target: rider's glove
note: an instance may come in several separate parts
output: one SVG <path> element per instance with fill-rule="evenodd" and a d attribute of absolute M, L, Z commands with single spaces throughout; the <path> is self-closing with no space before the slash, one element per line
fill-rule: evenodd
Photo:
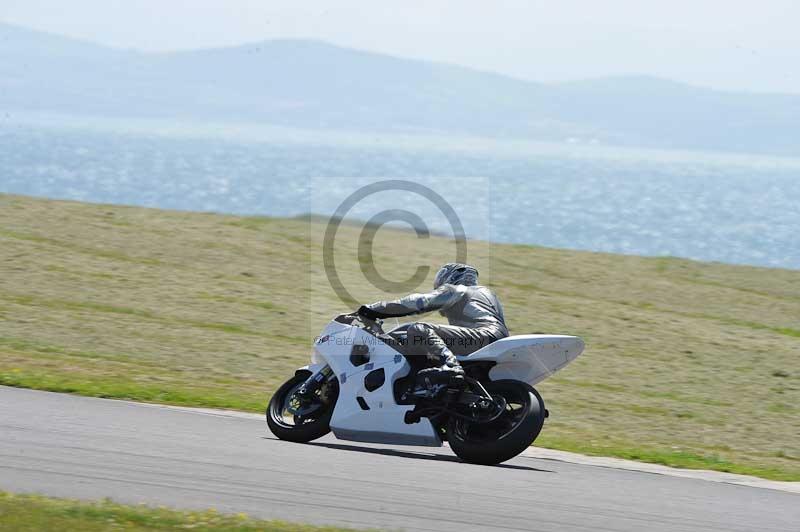
<path fill-rule="evenodd" d="M 357 314 L 373 321 L 381 317 L 381 314 L 371 309 L 367 305 L 363 305 L 357 310 Z"/>

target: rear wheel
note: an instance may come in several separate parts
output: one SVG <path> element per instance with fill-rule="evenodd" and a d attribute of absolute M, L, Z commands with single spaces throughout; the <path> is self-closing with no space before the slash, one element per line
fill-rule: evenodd
<path fill-rule="evenodd" d="M 308 399 L 298 397 L 296 393 L 311 374 L 309 371 L 301 371 L 279 388 L 270 400 L 266 412 L 266 418 L 269 429 L 278 438 L 284 440 L 305 443 L 321 437 L 330 432 L 330 421 L 338 395 L 338 381 L 334 379 L 324 384 Z"/>
<path fill-rule="evenodd" d="M 456 455 L 468 462 L 487 465 L 494 465 L 510 459 L 519 454 L 534 441 L 542 429 L 546 413 L 543 400 L 536 390 L 526 383 L 512 380 L 491 381 L 484 387 L 500 404 L 505 403 L 504 411 L 498 418 L 488 423 L 475 423 L 461 418 L 451 417 L 447 425 L 447 435 L 450 446 Z"/>

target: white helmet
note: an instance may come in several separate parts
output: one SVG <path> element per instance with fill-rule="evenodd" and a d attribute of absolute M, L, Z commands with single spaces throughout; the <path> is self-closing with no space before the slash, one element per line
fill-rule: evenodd
<path fill-rule="evenodd" d="M 434 285 L 435 290 L 445 284 L 459 284 L 469 286 L 473 286 L 477 284 L 479 274 L 477 269 L 469 265 L 458 263 L 448 263 L 441 267 L 435 276 Z"/>

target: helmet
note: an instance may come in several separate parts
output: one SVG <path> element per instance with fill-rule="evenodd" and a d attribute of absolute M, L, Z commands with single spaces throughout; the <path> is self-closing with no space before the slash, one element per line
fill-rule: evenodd
<path fill-rule="evenodd" d="M 437 273 L 434 282 L 434 290 L 445 284 L 459 284 L 469 286 L 476 285 L 479 273 L 477 269 L 469 265 L 458 263 L 448 263 L 441 267 Z"/>

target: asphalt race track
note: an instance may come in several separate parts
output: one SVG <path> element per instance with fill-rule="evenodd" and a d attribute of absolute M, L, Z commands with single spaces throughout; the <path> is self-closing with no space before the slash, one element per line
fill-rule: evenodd
<path fill-rule="evenodd" d="M 0 489 L 88 499 L 110 497 L 117 501 L 202 509 L 212 507 L 224 512 L 244 512 L 254 516 L 312 523 L 413 530 L 464 531 L 479 530 L 573 530 L 678 531 L 691 530 L 749 531 L 800 530 L 800 495 L 767 489 L 523 457 L 492 468 L 461 463 L 445 448 L 386 447 L 344 442 L 329 437 L 312 444 L 301 445 L 279 441 L 267 432 L 264 421 L 248 416 L 224 415 L 0 387 Z"/>

